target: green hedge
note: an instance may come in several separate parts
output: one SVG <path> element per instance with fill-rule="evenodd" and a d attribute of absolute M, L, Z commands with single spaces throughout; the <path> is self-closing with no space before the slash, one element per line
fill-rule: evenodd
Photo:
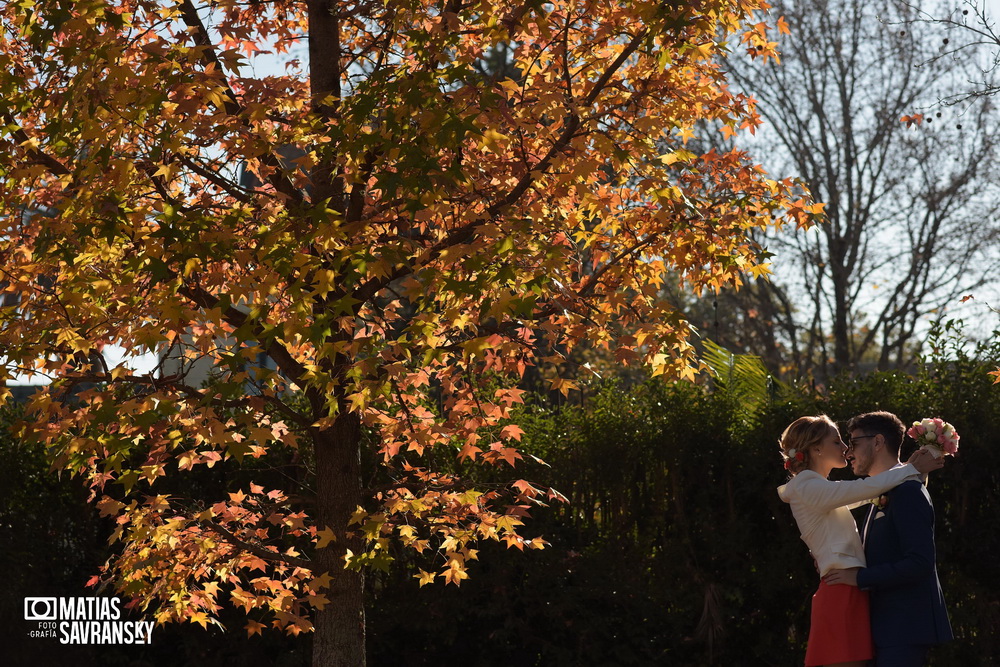
<path fill-rule="evenodd" d="M 544 535 L 551 547 L 523 554 L 488 543 L 461 588 L 437 585 L 418 588 L 404 554 L 389 573 L 373 572 L 369 589 L 369 665 L 469 664 L 474 665 L 800 665 L 808 627 L 808 602 L 818 579 L 789 512 L 774 491 L 786 478 L 776 447 L 778 435 L 796 416 L 824 412 L 839 420 L 873 409 L 890 409 L 906 420 L 938 415 L 954 423 L 962 436 L 961 453 L 930 481 L 937 514 L 939 572 L 958 640 L 934 651 L 935 665 L 983 664 L 984 656 L 1000 655 L 1000 589 L 994 583 L 1000 509 L 1000 387 L 987 375 L 1000 351 L 988 349 L 969 354 L 943 341 L 939 357 L 914 374 L 886 373 L 860 378 L 839 377 L 827 386 L 774 387 L 752 412 L 734 389 L 649 381 L 632 387 L 611 383 L 595 388 L 582 405 L 553 407 L 537 396 L 518 419 L 525 430 L 523 449 L 550 465 L 527 464 L 515 473 L 563 492 L 571 502 L 536 509 L 525 533 Z M 85 490 L 47 474 L 43 452 L 26 448 L 0 427 L 0 554 L 7 581 L 0 618 L 8 629 L 18 629 L 22 596 L 87 594 L 81 585 L 106 556 L 104 540 L 110 529 L 85 502 Z M 97 646 L 49 656 L 39 642 L 10 634 L 4 651 L 18 663 L 66 657 L 77 665 L 308 664 L 308 638 L 246 637 L 235 618 L 228 634 L 189 626 L 158 629 L 153 651 L 97 651 Z M 509 468 L 482 482 L 510 480 Z M 200 479 L 184 483 L 219 484 L 220 480 Z"/>
<path fill-rule="evenodd" d="M 1000 442 L 1000 385 L 991 384 L 990 364 L 962 355 L 929 365 L 916 374 L 882 373 L 859 379 L 843 377 L 816 391 L 810 386 L 779 389 L 749 421 L 729 393 L 695 385 L 650 382 L 628 389 L 609 383 L 581 406 L 558 409 L 530 406 L 521 421 L 526 431 L 524 448 L 552 465 L 522 473 L 567 495 L 571 502 L 536 512 L 531 528 L 545 535 L 552 548 L 529 555 L 487 547 L 462 588 L 417 587 L 403 570 L 380 576 L 373 590 L 370 623 L 372 664 L 436 664 L 446 660 L 482 665 L 690 665 L 801 665 L 808 631 L 808 605 L 817 583 L 817 574 L 787 508 L 774 491 L 786 478 L 777 450 L 777 438 L 785 426 L 800 415 L 826 413 L 838 421 L 874 409 L 890 409 L 906 421 L 936 415 L 953 422 L 962 436 L 961 453 L 930 481 L 936 511 L 939 572 L 958 641 L 934 650 L 934 665 L 982 664 L 982 657 L 1000 655 L 1000 589 L 994 584 L 996 555 L 1000 550 L 996 516 L 1000 515 Z"/>

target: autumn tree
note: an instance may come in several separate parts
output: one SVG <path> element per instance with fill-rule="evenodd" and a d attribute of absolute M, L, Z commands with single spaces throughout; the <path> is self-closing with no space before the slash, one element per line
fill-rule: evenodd
<path fill-rule="evenodd" d="M 24 436 L 46 444 L 59 466 L 83 474 L 103 515 L 116 520 L 118 549 L 102 576 L 161 620 L 211 624 L 222 603 L 246 609 L 250 634 L 270 624 L 291 632 L 314 630 L 314 665 L 364 664 L 363 569 L 388 565 L 390 543 L 413 548 L 427 556 L 418 581 L 461 584 L 480 540 L 501 540 L 514 549 L 540 548 L 545 542 L 519 534 L 529 508 L 559 495 L 519 479 L 501 489 L 475 486 L 429 465 L 446 453 L 464 464 L 515 466 L 521 458 L 512 411 L 522 400 L 517 381 L 529 366 L 550 366 L 585 341 L 665 376 L 691 374 L 690 327 L 658 289 L 670 270 L 691 290 L 718 289 L 767 270 L 749 233 L 788 221 L 804 226 L 815 212 L 791 181 L 772 180 L 740 151 L 693 153 L 683 147 L 700 120 L 713 119 L 731 133 L 760 123 L 751 98 L 729 92 L 721 63 L 727 52 L 749 48 L 757 58 L 775 55 L 764 24 L 750 25 L 760 0 L 511 3 L 425 2 L 48 0 L 4 4 L 0 80 L 2 143 L 0 233 L 4 290 L 18 299 L 1 310 L 0 338 L 3 372 L 51 379 L 29 403 Z M 280 456 L 309 472 L 280 489 L 250 481 L 215 494 L 183 494 L 177 476 Z M 284 76 L 255 76 L 248 57 L 266 49 L 282 54 L 299 43 L 308 55 Z M 505 75 L 483 61 L 499 49 L 511 54 Z M 151 372 L 135 370 L 152 350 L 164 361 Z M 212 372 L 203 384 L 192 370 L 206 361 Z M 571 380 L 554 378 L 553 388 L 569 392 Z"/>
<path fill-rule="evenodd" d="M 898 0 L 873 3 L 850 0 L 810 0 L 796 3 L 777 2 L 773 11 L 785 17 L 792 34 L 779 36 L 782 65 L 732 61 L 735 81 L 758 98 L 767 128 L 749 150 L 767 158 L 768 166 L 802 177 L 817 200 L 824 202 L 827 221 L 807 234 L 769 233 L 766 242 L 785 270 L 773 280 L 724 298 L 719 307 L 740 321 L 739 335 L 761 344 L 753 351 L 792 368 L 827 376 L 868 363 L 886 370 L 911 364 L 920 348 L 920 333 L 930 315 L 986 283 L 1000 243 L 1000 230 L 995 221 L 1000 204 L 995 187 L 1000 143 L 995 107 L 988 99 L 970 100 L 964 107 L 942 108 L 938 104 L 980 71 L 970 60 L 957 58 L 931 25 L 912 22 L 917 10 Z"/>

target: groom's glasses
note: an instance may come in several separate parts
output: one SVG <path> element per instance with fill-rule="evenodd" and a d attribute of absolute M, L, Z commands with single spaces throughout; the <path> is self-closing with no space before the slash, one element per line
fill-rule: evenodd
<path fill-rule="evenodd" d="M 856 445 L 856 441 L 876 437 L 876 435 L 865 435 L 861 436 L 850 438 L 848 444 L 852 448 Z"/>

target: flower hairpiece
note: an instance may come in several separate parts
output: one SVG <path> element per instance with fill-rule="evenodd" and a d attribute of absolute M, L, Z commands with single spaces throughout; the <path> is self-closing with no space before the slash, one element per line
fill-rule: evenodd
<path fill-rule="evenodd" d="M 804 455 L 802 451 L 798 451 L 794 448 L 787 449 L 787 457 L 784 465 L 785 469 L 790 469 L 793 460 L 801 462 L 804 461 Z"/>

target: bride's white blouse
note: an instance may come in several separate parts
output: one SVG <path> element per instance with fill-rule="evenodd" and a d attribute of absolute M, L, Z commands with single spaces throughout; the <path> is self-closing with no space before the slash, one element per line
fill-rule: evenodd
<path fill-rule="evenodd" d="M 866 566 L 863 547 L 850 509 L 884 493 L 910 478 L 921 479 L 922 475 L 909 463 L 874 476 L 853 481 L 831 481 L 811 470 L 805 470 L 777 489 L 780 498 L 790 505 L 802 537 L 816 561 L 821 576 L 825 576 L 830 570 Z"/>

